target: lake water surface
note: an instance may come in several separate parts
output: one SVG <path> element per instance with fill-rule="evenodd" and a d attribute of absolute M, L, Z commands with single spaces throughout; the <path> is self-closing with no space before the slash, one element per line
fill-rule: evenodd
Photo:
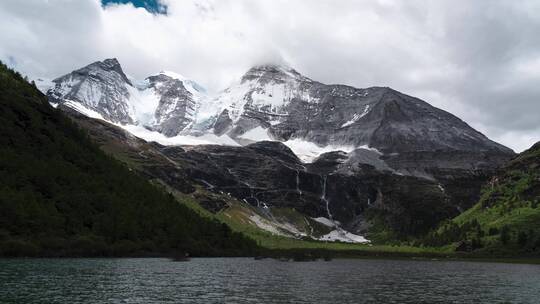
<path fill-rule="evenodd" d="M 333 303 L 540 303 L 540 265 L 439 261 L 383 260 L 336 260 L 329 262 L 282 262 L 269 259 L 258 261 L 247 258 L 205 258 L 193 259 L 189 262 L 172 262 L 167 259 L 0 259 L 0 303 Z"/>

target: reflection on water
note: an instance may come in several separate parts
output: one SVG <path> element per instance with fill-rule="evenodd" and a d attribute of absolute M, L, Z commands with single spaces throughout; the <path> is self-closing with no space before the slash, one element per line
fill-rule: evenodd
<path fill-rule="evenodd" d="M 540 303 L 540 266 L 489 263 L 392 260 L 335 260 L 331 262 L 281 262 L 269 259 L 258 261 L 246 258 L 200 258 L 185 262 L 172 262 L 166 259 L 12 259 L 0 260 L 0 303 L 333 303 Z"/>

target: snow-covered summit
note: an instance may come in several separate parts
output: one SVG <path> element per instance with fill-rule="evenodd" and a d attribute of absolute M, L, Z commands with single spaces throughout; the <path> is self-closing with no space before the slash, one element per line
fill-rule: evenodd
<path fill-rule="evenodd" d="M 199 125 L 208 126 L 217 134 L 229 133 L 230 136 L 237 136 L 259 125 L 249 123 L 249 126 L 241 126 L 242 130 L 234 130 L 237 124 L 244 125 L 245 117 L 254 114 L 261 114 L 267 123 L 279 121 L 280 117 L 288 115 L 287 108 L 293 99 L 312 101 L 307 91 L 314 82 L 289 66 L 268 64 L 255 66 L 250 69 L 237 81 L 214 97 L 209 98 L 207 102 L 200 106 L 196 120 Z"/>
<path fill-rule="evenodd" d="M 302 81 L 310 81 L 312 80 L 304 76 L 291 67 L 287 65 L 269 64 L 263 65 L 257 65 L 249 69 L 242 77 L 241 82 L 256 80 L 262 83 L 269 81 L 272 82 L 279 82 Z"/>
<path fill-rule="evenodd" d="M 205 98 L 205 89 L 197 83 L 177 73 L 169 71 L 163 71 L 147 77 L 143 80 L 137 80 L 126 75 L 117 59 L 112 58 L 96 62 L 58 78 L 54 80 L 54 86 L 46 92 L 52 103 L 61 104 L 68 101 L 78 103 L 90 110 L 100 114 L 103 118 L 109 121 L 126 125 L 138 125 L 161 132 L 167 136 L 176 136 L 193 122 L 198 102 Z"/>
<path fill-rule="evenodd" d="M 214 96 L 209 96 L 200 85 L 177 72 L 163 71 L 147 77 L 143 81 L 127 78 L 117 59 L 105 59 L 91 64 L 54 80 L 54 87 L 47 92 L 52 103 L 59 104 L 67 102 L 76 103 L 99 114 L 108 121 L 145 128 L 167 137 L 211 135 L 216 138 L 228 137 L 218 142 L 234 142 L 244 145 L 259 141 L 270 140 L 280 141 L 291 147 L 302 147 L 309 151 L 307 158 L 312 159 L 320 153 L 332 151 L 337 147 L 344 151 L 351 151 L 361 147 L 374 148 L 384 154 L 418 151 L 500 151 L 506 154 L 509 150 L 491 141 L 456 117 L 423 101 L 385 87 L 374 87 L 363 89 L 342 85 L 328 85 L 312 80 L 287 65 L 266 64 L 254 66 L 232 85 Z"/>
<path fill-rule="evenodd" d="M 132 85 L 131 82 L 124 73 L 118 61 L 114 58 L 102 61 L 98 61 L 53 80 L 54 86 L 48 90 L 47 94 L 51 102 L 59 104 L 69 101 L 78 102 L 89 109 L 99 113 L 108 120 L 125 124 L 134 122 L 134 115 L 128 101 L 130 97 L 129 89 Z"/>

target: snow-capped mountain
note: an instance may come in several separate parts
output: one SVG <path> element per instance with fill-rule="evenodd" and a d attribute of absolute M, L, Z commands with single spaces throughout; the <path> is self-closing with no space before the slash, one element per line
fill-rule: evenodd
<path fill-rule="evenodd" d="M 282 116 L 288 116 L 288 107 L 293 99 L 310 99 L 305 93 L 313 83 L 309 78 L 303 76 L 291 68 L 275 65 L 265 65 L 251 68 L 239 81 L 216 96 L 200 107 L 197 122 L 211 121 L 212 130 L 218 135 L 226 133 L 234 138 L 239 137 L 247 131 L 264 123 L 265 130 L 271 124 L 278 124 Z"/>
<path fill-rule="evenodd" d="M 161 133 L 168 137 L 175 136 L 191 125 L 193 121 L 198 102 L 204 97 L 204 89 L 196 83 L 176 73 L 163 71 L 139 81 L 126 76 L 117 60 L 113 58 L 94 63 L 53 80 L 54 85 L 47 92 L 50 102 L 56 105 L 63 104 L 77 109 L 81 106 L 98 114 L 107 121 L 124 125 L 138 125 Z"/>
<path fill-rule="evenodd" d="M 144 174 L 159 179 L 183 192 L 194 185 L 205 187 L 211 192 L 230 195 L 265 213 L 275 207 L 293 208 L 313 219 L 324 217 L 343 235 L 346 231 L 364 233 L 371 223 L 365 216 L 365 210 L 375 210 L 386 224 L 397 231 L 420 231 L 469 207 L 478 200 L 481 186 L 498 167 L 514 155 L 511 150 L 490 140 L 458 118 L 423 101 L 386 87 L 357 88 L 343 85 L 328 85 L 312 80 L 289 67 L 278 65 L 262 65 L 253 67 L 236 83 L 214 96 L 210 96 L 196 83 L 173 72 L 161 72 L 139 81 L 126 76 L 116 59 L 109 59 L 86 66 L 54 80 L 54 86 L 48 92 L 50 102 L 67 112 L 99 140 L 115 141 L 114 145 L 127 146 L 133 158 L 142 157 L 147 163 Z M 168 167 L 157 161 L 154 166 L 148 155 L 166 157 Z M 142 145 L 136 137 L 160 144 Z M 116 127 L 122 128 L 135 136 L 127 135 Z M 148 154 L 148 146 L 155 151 Z M 262 227 L 269 226 L 259 221 Z"/>
<path fill-rule="evenodd" d="M 70 101 L 79 103 L 91 110 L 98 112 L 106 119 L 112 122 L 125 123 L 134 123 L 134 116 L 132 110 L 129 104 L 131 82 L 124 73 L 119 63 L 116 59 L 107 59 L 101 62 L 96 62 L 53 80 L 54 86 L 48 92 L 48 96 L 51 103 L 61 104 Z"/>
<path fill-rule="evenodd" d="M 374 87 L 363 89 L 342 85 L 328 85 L 312 80 L 289 67 L 281 65 L 259 65 L 248 70 L 239 81 L 215 96 L 209 96 L 200 85 L 176 73 L 162 72 L 139 81 L 126 77 L 117 59 L 108 59 L 92 64 L 54 80 L 55 86 L 47 92 L 52 104 L 64 103 L 75 108 L 85 108 L 99 114 L 103 119 L 123 126 L 140 137 L 168 144 L 190 144 L 194 142 L 243 145 L 264 140 L 282 141 L 305 161 L 311 161 L 323 153 L 340 150 L 348 153 L 358 149 L 369 149 L 383 155 L 394 155 L 413 152 L 439 152 L 466 151 L 478 153 L 512 154 L 511 150 L 490 140 L 458 118 L 423 101 L 386 87 Z"/>
<path fill-rule="evenodd" d="M 135 107 L 135 112 L 139 123 L 152 128 L 168 137 L 177 135 L 193 123 L 195 111 L 197 107 L 197 103 L 203 96 L 204 91 L 193 82 L 189 82 L 181 75 L 169 72 L 160 72 L 159 74 L 147 77 L 143 86 L 139 86 L 139 90 L 138 94 L 133 94 L 134 97 L 132 103 Z"/>
<path fill-rule="evenodd" d="M 226 134 L 242 143 L 270 139 L 286 142 L 291 141 L 304 141 L 313 143 L 320 147 L 332 146 L 339 147 L 372 147 L 384 153 L 395 153 L 424 150 L 510 151 L 506 148 L 493 142 L 458 118 L 421 100 L 385 87 L 374 87 L 363 89 L 342 85 L 327 85 L 312 80 L 287 67 L 270 65 L 252 67 L 242 78 L 240 82 L 225 90 L 205 105 L 219 110 L 219 114 L 214 114 L 212 129 L 216 135 Z"/>

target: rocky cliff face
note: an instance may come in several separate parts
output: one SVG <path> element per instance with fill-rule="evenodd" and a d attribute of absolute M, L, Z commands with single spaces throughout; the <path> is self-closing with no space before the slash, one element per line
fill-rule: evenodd
<path fill-rule="evenodd" d="M 314 81 L 287 67 L 273 65 L 257 66 L 249 70 L 239 82 L 214 97 L 210 97 L 195 83 L 173 73 L 163 72 L 138 82 L 128 80 L 115 60 L 96 63 L 55 80 L 56 86 L 48 92 L 51 102 L 64 103 L 61 108 L 71 111 L 69 101 L 73 100 L 101 114 L 106 121 L 123 124 L 136 124 L 149 129 L 137 136 L 151 140 L 159 136 L 177 139 L 164 141 L 171 146 L 154 143 L 150 152 L 135 149 L 136 159 L 151 153 L 167 161 L 158 163 L 146 162 L 141 171 L 150 177 L 158 179 L 180 191 L 186 191 L 198 185 L 215 192 L 226 193 L 264 211 L 276 207 L 291 207 L 312 218 L 324 217 L 329 222 L 357 233 L 368 233 L 373 225 L 386 227 L 398 235 L 423 233 L 443 219 L 457 215 L 478 200 L 481 187 L 500 165 L 513 156 L 511 150 L 490 140 L 458 118 L 423 101 L 388 88 L 376 87 L 361 89 L 340 85 L 327 85 Z M 97 140 L 117 141 L 134 150 L 132 140 L 106 124 L 78 118 Z M 185 138 L 197 137 L 215 139 L 228 138 L 220 142 L 237 144 L 186 146 Z M 102 90 L 101 94 L 83 95 L 80 88 L 87 86 L 87 82 L 92 84 L 92 92 Z M 223 207 L 204 203 L 209 210 L 218 210 Z M 311 154 L 309 163 L 303 153 Z M 89 100 L 86 96 L 101 96 Z"/>
<path fill-rule="evenodd" d="M 218 134 L 226 133 L 234 138 L 240 137 L 250 130 L 260 126 L 265 129 L 271 138 L 281 141 L 298 138 L 324 146 L 329 145 L 358 147 L 366 145 L 377 149 L 385 154 L 415 151 L 491 151 L 499 153 L 513 153 L 509 149 L 490 140 L 458 118 L 421 100 L 384 87 L 375 87 L 360 89 L 342 85 L 327 85 L 311 80 L 292 69 L 280 66 L 267 65 L 254 67 L 245 74 L 239 83 L 227 89 L 214 99 L 209 105 L 218 110 L 214 131 Z"/>
<path fill-rule="evenodd" d="M 263 213 L 272 215 L 274 208 L 291 208 L 310 218 L 322 218 L 333 227 L 363 235 L 369 232 L 372 225 L 373 216 L 381 219 L 388 228 L 404 235 L 422 233 L 442 220 L 458 213 L 446 194 L 436 182 L 417 177 L 403 176 L 377 170 L 372 166 L 360 164 L 354 168 L 354 174 L 339 172 L 338 168 L 344 155 L 338 152 L 327 153 L 311 164 L 302 163 L 290 149 L 281 143 L 264 141 L 241 147 L 210 145 L 188 146 L 165 146 L 154 143 L 147 143 L 108 123 L 84 117 L 68 107 L 67 111 L 101 145 L 119 153 L 144 175 L 152 179 L 159 180 L 176 190 L 185 193 L 193 193 L 197 187 L 202 187 L 211 192 L 227 194 L 237 199 L 248 203 Z M 225 208 L 223 202 L 199 197 L 208 210 L 215 212 Z"/>
<path fill-rule="evenodd" d="M 48 94 L 49 100 L 53 103 L 61 104 L 70 101 L 78 102 L 89 109 L 98 112 L 106 119 L 112 122 L 119 123 L 133 123 L 133 119 L 130 106 L 128 102 L 130 95 L 129 89 L 131 86 L 131 82 L 124 73 L 119 63 L 116 59 L 107 59 L 101 62 L 95 62 L 87 66 L 60 77 L 53 80 L 54 87 L 49 90 Z"/>
<path fill-rule="evenodd" d="M 160 74 L 148 77 L 149 88 L 153 89 L 156 95 L 160 97 L 159 102 L 154 113 L 154 129 L 168 137 L 177 135 L 189 126 L 194 120 L 194 115 L 197 105 L 193 94 L 186 88 L 181 80 L 172 77 L 165 74 Z"/>
<path fill-rule="evenodd" d="M 198 99 L 202 96 L 204 89 L 181 75 L 170 72 L 162 72 L 148 77 L 141 81 L 131 80 L 127 77 L 116 59 L 107 59 L 100 62 L 96 62 L 53 80 L 54 86 L 47 91 L 48 99 L 55 104 L 76 103 L 101 115 L 104 119 L 113 123 L 139 125 L 159 132 L 169 137 L 177 135 L 192 124 Z"/>

